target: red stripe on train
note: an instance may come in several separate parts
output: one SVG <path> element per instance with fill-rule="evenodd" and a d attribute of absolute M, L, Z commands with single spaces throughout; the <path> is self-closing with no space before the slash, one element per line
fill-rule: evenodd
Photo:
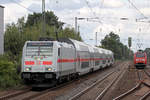
<path fill-rule="evenodd" d="M 43 61 L 43 65 L 52 65 L 52 61 Z"/>
<path fill-rule="evenodd" d="M 78 60 L 83 62 L 86 61 L 90 61 L 92 59 L 80 59 Z"/>
<path fill-rule="evenodd" d="M 93 58 L 83 59 L 77 58 L 79 59 L 58 59 L 57 62 L 59 63 L 72 62 L 81 61 L 79 62 L 84 62 L 92 60 L 105 60 L 102 58 Z"/>
<path fill-rule="evenodd" d="M 25 65 L 34 65 L 36 63 L 33 61 L 25 61 Z"/>
<path fill-rule="evenodd" d="M 58 63 L 67 62 L 76 62 L 78 60 L 74 59 L 58 59 L 57 63 L 58 61 Z"/>

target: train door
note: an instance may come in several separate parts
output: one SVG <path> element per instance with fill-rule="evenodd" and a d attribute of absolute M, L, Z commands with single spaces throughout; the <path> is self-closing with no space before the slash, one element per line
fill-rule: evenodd
<path fill-rule="evenodd" d="M 60 48 L 62 47 L 58 48 L 58 60 L 59 64 L 58 62 L 59 75 L 61 76 L 62 67 L 62 63 L 59 61 L 62 60 L 62 48 Z"/>
<path fill-rule="evenodd" d="M 77 65 L 76 63 L 77 67 L 76 65 L 76 71 L 79 73 L 81 69 L 81 65 L 79 52 L 77 52 Z"/>

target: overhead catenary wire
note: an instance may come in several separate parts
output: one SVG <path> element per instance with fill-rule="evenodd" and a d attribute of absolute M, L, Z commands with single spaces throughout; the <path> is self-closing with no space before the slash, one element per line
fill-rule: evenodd
<path fill-rule="evenodd" d="M 128 1 L 140 14 L 146 19 L 148 18 L 146 17 L 134 4 L 132 4 L 134 3 L 130 1 L 132 0 L 128 0 Z"/>
<path fill-rule="evenodd" d="M 86 3 L 89 8 L 95 17 L 95 15 L 96 15 L 89 3 L 89 1 L 85 0 Z"/>
<path fill-rule="evenodd" d="M 52 3 L 50 1 L 52 0 L 49 0 L 47 6 L 47 7 L 50 11 L 51 9 L 50 5 Z"/>
<path fill-rule="evenodd" d="M 144 19 L 148 19 L 148 17 L 147 17 L 135 6 L 133 2 L 130 1 L 132 0 L 128 0 L 129 3 L 140 13 L 143 17 L 144 18 L 136 19 L 137 20 Z M 137 41 L 137 43 L 136 44 L 138 49 L 139 49 L 143 46 L 143 42 L 142 44 L 140 40 L 138 37 L 137 40 L 139 39 L 139 41 Z M 138 36 L 141 37 L 142 36 L 139 36 L 141 34 L 138 33 Z M 140 31 L 140 30 L 139 29 L 139 31 Z M 142 40 L 142 39 L 141 38 L 141 40 Z"/>
<path fill-rule="evenodd" d="M 89 5 L 89 1 L 85 0 L 85 2 L 88 7 L 91 11 L 94 16 L 97 16 L 95 12 L 93 10 L 90 4 Z M 102 23 L 100 20 L 98 21 L 101 23 Z"/>
<path fill-rule="evenodd" d="M 34 11 L 33 10 L 28 8 L 14 0 L 9 0 L 12 1 L 19 6 L 29 11 L 30 12 L 36 12 Z"/>
<path fill-rule="evenodd" d="M 104 2 L 104 0 L 102 0 L 99 6 L 100 10 L 100 15 L 101 17 L 101 13 Z"/>

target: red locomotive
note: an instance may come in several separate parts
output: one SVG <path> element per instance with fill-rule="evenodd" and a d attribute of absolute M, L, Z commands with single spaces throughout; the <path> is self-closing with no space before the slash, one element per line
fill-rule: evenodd
<path fill-rule="evenodd" d="M 134 56 L 134 64 L 136 68 L 145 68 L 147 64 L 147 56 L 145 52 L 139 51 L 135 53 Z"/>

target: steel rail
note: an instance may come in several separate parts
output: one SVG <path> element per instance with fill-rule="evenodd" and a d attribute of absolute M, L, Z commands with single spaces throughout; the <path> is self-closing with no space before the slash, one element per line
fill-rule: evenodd
<path fill-rule="evenodd" d="M 145 74 L 149 77 L 150 77 L 150 74 L 145 70 L 144 69 Z"/>
<path fill-rule="evenodd" d="M 132 92 L 139 88 L 141 86 L 142 82 L 139 83 L 134 87 L 128 91 L 113 99 L 114 100 L 119 100 L 124 97 L 128 95 Z"/>
<path fill-rule="evenodd" d="M 75 79 L 75 80 L 73 80 L 63 84 L 57 86 L 49 89 L 41 92 L 39 93 L 37 93 L 28 97 L 27 97 L 22 100 L 28 100 L 36 98 L 44 94 L 56 89 L 61 88 L 75 81 L 76 80 L 77 80 L 79 79 Z M 24 94 L 30 91 L 31 91 L 32 88 L 27 88 L 29 89 L 25 89 L 24 91 L 12 93 L 12 94 L 5 95 L 0 97 L 0 100 L 4 100 L 8 99 L 19 96 L 20 95 Z M 121 65 L 120 63 L 119 65 Z"/>
<path fill-rule="evenodd" d="M 144 100 L 150 95 L 150 91 L 148 91 L 145 95 L 140 98 L 140 100 Z"/>
<path fill-rule="evenodd" d="M 125 71 L 123 72 L 122 70 L 119 74 L 119 76 L 118 74 L 114 80 L 113 78 L 113 81 L 100 93 L 100 96 L 99 94 L 95 100 L 101 100 L 102 98 L 113 84 L 117 81 L 115 80 L 119 80 L 118 79 L 122 73 L 122 71 L 124 75 Z"/>
<path fill-rule="evenodd" d="M 93 84 L 86 88 L 82 91 L 70 98 L 69 100 L 76 100 L 77 99 L 82 95 L 92 88 L 96 85 L 101 82 L 109 76 L 115 72 L 117 72 L 115 71 L 117 70 L 113 71 L 109 73 L 99 80 Z"/>
<path fill-rule="evenodd" d="M 61 88 L 67 85 L 67 84 L 73 83 L 75 80 L 72 81 L 69 81 L 69 82 L 60 85 L 56 87 L 47 90 L 37 94 L 33 95 L 23 99 L 23 100 L 30 100 L 36 98 L 49 92 L 53 90 L 58 89 L 58 88 Z M 110 72 L 109 74 L 111 74 L 114 73 L 117 70 Z M 119 64 L 119 66 L 123 64 Z M 124 64 L 124 63 L 123 63 Z M 101 80 L 102 81 L 102 80 Z M 70 99 L 69 99 L 70 100 Z"/>
<path fill-rule="evenodd" d="M 32 88 L 27 88 L 29 89 L 26 89 L 23 91 L 10 94 L 6 95 L 0 97 L 0 100 L 11 99 L 9 98 L 15 97 L 19 95 L 21 95 L 30 91 L 31 89 Z"/>
<path fill-rule="evenodd" d="M 150 91 L 147 92 L 147 93 L 140 98 L 140 100 L 144 100 L 150 95 Z M 150 77 L 150 74 L 145 70 L 143 70 L 148 77 Z M 148 87 L 150 87 L 150 85 L 144 82 L 143 83 L 144 85 Z"/>
<path fill-rule="evenodd" d="M 124 97 L 128 95 L 137 89 L 140 88 L 141 84 L 143 84 L 143 82 L 141 80 L 141 76 L 139 72 L 139 70 L 137 70 L 137 75 L 140 82 L 134 87 L 128 91 L 120 95 L 113 99 L 114 100 L 119 100 Z"/>
<path fill-rule="evenodd" d="M 52 88 L 46 90 L 35 94 L 30 96 L 23 99 L 21 100 L 30 100 L 36 98 L 49 92 L 54 90 L 62 88 L 68 85 L 69 84 L 73 83 L 75 81 L 79 79 L 77 79 L 64 83 Z"/>

